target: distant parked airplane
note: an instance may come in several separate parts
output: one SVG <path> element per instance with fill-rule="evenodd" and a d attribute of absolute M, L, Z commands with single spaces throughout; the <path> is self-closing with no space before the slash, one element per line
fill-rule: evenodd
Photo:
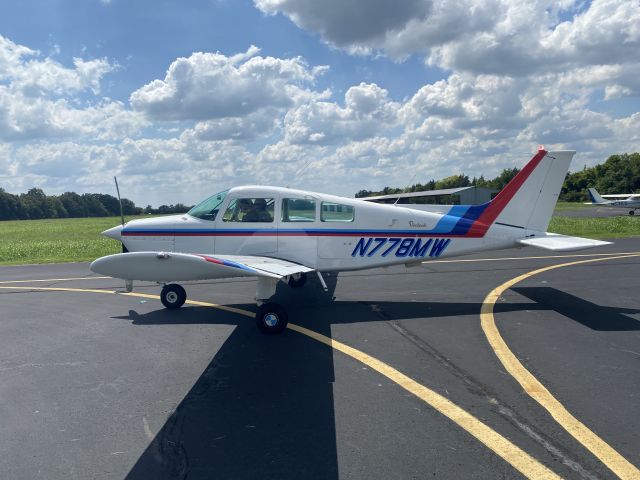
<path fill-rule="evenodd" d="M 630 208 L 629 215 L 635 215 L 635 210 L 640 209 L 640 194 L 622 194 L 600 195 L 595 188 L 588 188 L 589 195 L 592 201 L 586 204 L 615 208 Z M 612 198 L 610 200 L 606 199 L 602 197 Z"/>
<path fill-rule="evenodd" d="M 245 276 L 257 278 L 256 298 L 259 307 L 256 317 L 257 326 L 264 333 L 279 333 L 287 326 L 287 313 L 281 305 L 268 301 L 274 294 L 279 280 L 297 288 L 305 283 L 307 273 L 315 272 L 324 286 L 322 272 L 333 272 L 399 265 L 417 265 L 439 257 L 448 257 L 482 251 L 529 246 L 555 251 L 568 251 L 605 245 L 609 242 L 560 235 L 546 232 L 565 176 L 575 151 L 546 152 L 542 147 L 529 162 L 493 200 L 481 205 L 455 205 L 443 214 L 419 210 L 417 205 L 388 205 L 280 187 L 250 186 L 232 188 L 208 198 L 184 215 L 135 220 L 105 231 L 104 235 L 121 241 L 128 252 L 99 258 L 91 264 L 91 271 L 125 280 L 127 289 L 131 289 L 133 280 L 154 281 L 162 284 L 161 301 L 168 308 L 178 308 L 185 303 L 186 293 L 183 287 L 170 281 L 186 281 Z"/>

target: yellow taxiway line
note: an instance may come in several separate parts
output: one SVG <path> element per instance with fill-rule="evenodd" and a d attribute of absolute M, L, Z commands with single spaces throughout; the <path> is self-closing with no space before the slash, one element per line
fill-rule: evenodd
<path fill-rule="evenodd" d="M 19 284 L 23 283 L 46 282 L 71 281 L 89 280 L 100 279 L 109 279 L 113 277 L 97 276 L 92 276 L 90 277 L 78 277 L 56 278 L 39 279 L 23 280 L 18 280 L 0 281 L 0 284 Z"/>
<path fill-rule="evenodd" d="M 383 375 L 419 398 L 470 434 L 529 479 L 561 479 L 558 475 L 509 440 L 451 401 L 407 376 L 385 363 L 361 351 L 316 332 L 295 324 L 288 323 L 288 328 L 326 345 L 351 357 Z M 68 292 L 114 294 L 158 300 L 160 296 L 134 292 L 126 293 L 120 293 L 109 290 L 51 287 L 0 286 L 0 289 L 13 290 Z M 205 302 L 187 300 L 187 304 L 216 308 L 253 318 L 255 314 L 251 311 Z"/>
<path fill-rule="evenodd" d="M 603 261 L 640 256 L 640 253 L 628 253 L 630 254 L 611 257 L 583 260 L 553 265 L 534 270 L 514 278 L 493 289 L 484 300 L 481 311 L 481 326 L 491 347 L 509 374 L 515 378 L 527 394 L 535 400 L 550 413 L 553 418 L 570 434 L 585 447 L 621 479 L 640 479 L 640 470 L 632 464 L 570 413 L 549 391 L 549 390 L 526 369 L 510 349 L 500 334 L 495 321 L 494 312 L 494 307 L 497 301 L 505 291 L 518 283 L 541 273 L 560 268 Z"/>

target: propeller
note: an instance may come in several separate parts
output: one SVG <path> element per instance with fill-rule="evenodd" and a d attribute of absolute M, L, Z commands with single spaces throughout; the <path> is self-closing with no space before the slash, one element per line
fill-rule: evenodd
<path fill-rule="evenodd" d="M 121 225 L 124 227 L 125 224 L 123 212 L 123 208 L 120 193 L 118 184 L 116 176 L 114 176 L 114 180 L 116 188 L 118 199 L 120 212 L 121 220 Z M 123 253 L 127 253 L 129 252 L 123 242 L 121 242 L 122 244 L 122 251 Z"/>

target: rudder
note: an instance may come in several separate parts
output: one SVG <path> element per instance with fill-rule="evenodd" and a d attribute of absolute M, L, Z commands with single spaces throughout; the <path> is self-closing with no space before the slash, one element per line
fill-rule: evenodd
<path fill-rule="evenodd" d="M 575 151 L 562 151 L 548 152 L 541 148 L 527 164 L 498 194 L 487 206 L 470 230 L 471 236 L 480 236 L 493 222 L 504 225 L 541 231 L 546 231 L 558 199 L 561 188 Z"/>

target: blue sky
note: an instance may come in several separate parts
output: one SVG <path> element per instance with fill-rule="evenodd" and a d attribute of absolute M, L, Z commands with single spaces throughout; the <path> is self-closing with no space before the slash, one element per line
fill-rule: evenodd
<path fill-rule="evenodd" d="M 312 65 L 331 65 L 333 75 L 319 78 L 318 86 L 341 92 L 362 81 L 376 83 L 388 89 L 392 98 L 400 100 L 415 93 L 424 83 L 442 78 L 440 70 L 426 68 L 422 60 L 415 56 L 401 62 L 391 60 L 383 56 L 371 57 L 355 56 L 329 46 L 319 40 L 319 35 L 301 29 L 282 15 L 268 16 L 256 9 L 251 1 L 213 0 L 206 2 L 195 0 L 177 1 L 135 1 L 113 0 L 109 3 L 82 0 L 44 2 L 33 0 L 26 0 L 1 6 L 3 14 L 0 20 L 0 33 L 16 42 L 52 55 L 63 64 L 72 67 L 74 57 L 92 58 L 107 57 L 122 66 L 106 78 L 103 93 L 121 101 L 127 101 L 130 93 L 154 78 L 162 77 L 170 63 L 177 57 L 188 56 L 193 52 L 219 52 L 229 55 L 246 50 L 251 45 L 259 46 L 263 55 L 282 57 L 302 56 Z"/>
<path fill-rule="evenodd" d="M 359 190 L 406 184 L 415 173 L 417 182 L 459 173 L 493 176 L 506 167 L 521 166 L 538 144 L 578 150 L 576 165 L 594 164 L 614 153 L 639 150 L 640 102 L 640 3 L 636 0 L 556 1 L 462 0 L 453 7 L 445 0 L 348 0 L 160 1 L 88 0 L 35 2 L 5 2 L 0 8 L 0 187 L 16 193 L 37 186 L 50 193 L 112 190 L 109 179 L 117 173 L 126 195 L 140 204 L 191 203 L 215 190 L 246 183 L 289 185 L 347 195 Z"/>

